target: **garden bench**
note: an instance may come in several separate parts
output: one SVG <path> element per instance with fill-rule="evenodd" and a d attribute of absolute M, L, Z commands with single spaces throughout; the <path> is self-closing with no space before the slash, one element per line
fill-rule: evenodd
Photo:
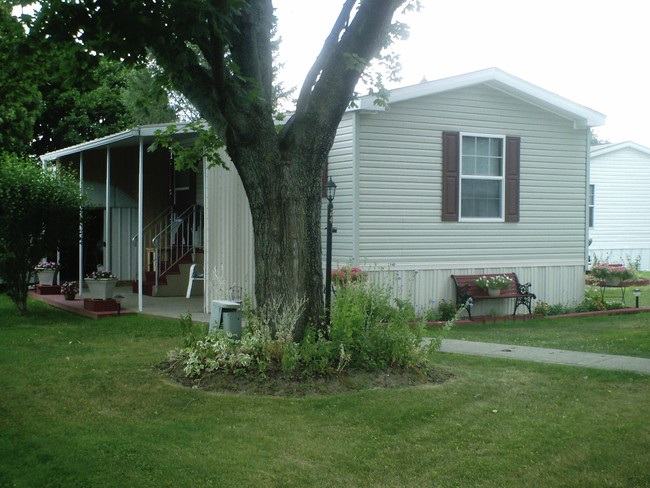
<path fill-rule="evenodd" d="M 531 283 L 521 284 L 515 273 L 499 273 L 497 274 L 461 275 L 453 275 L 450 277 L 454 280 L 456 291 L 456 305 L 459 307 L 464 304 L 471 298 L 473 303 L 479 300 L 485 300 L 515 298 L 514 316 L 519 305 L 525 305 L 532 315 L 532 300 L 536 298 L 536 295 L 530 292 Z M 511 283 L 507 289 L 503 289 L 499 295 L 495 296 L 490 296 L 487 291 L 480 288 L 474 281 L 483 276 L 488 278 L 496 276 L 506 276 L 511 279 Z M 471 320 L 471 307 L 467 308 L 469 317 Z"/>

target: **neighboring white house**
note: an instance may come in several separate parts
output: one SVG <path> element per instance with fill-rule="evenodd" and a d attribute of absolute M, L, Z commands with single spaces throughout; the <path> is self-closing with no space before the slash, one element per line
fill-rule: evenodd
<path fill-rule="evenodd" d="M 551 303 L 578 303 L 584 295 L 584 271 L 587 260 L 587 205 L 590 128 L 604 124 L 605 116 L 497 69 L 490 69 L 393 90 L 386 108 L 375 106 L 373 97 L 362 97 L 342 118 L 326 169 L 338 186 L 334 203 L 334 264 L 354 263 L 370 271 L 372 276 L 391 285 L 396 295 L 424 308 L 441 299 L 454 300 L 451 274 L 516 272 L 522 282 L 531 282 L 537 298 Z M 226 298 L 230 287 L 242 287 L 244 295 L 254 295 L 253 239 L 250 212 L 243 187 L 235 169 L 211 168 L 205 164 L 193 180 L 190 201 L 204 208 L 201 230 L 204 244 L 206 281 L 205 307 L 208 311 L 211 299 Z M 175 174 L 165 153 L 144 151 L 158 128 L 143 127 L 45 155 L 43 159 L 57 159 L 89 174 L 94 164 L 94 180 L 109 187 L 117 185 L 137 201 L 138 228 L 146 227 L 161 207 L 174 203 Z M 475 313 L 507 312 L 513 304 L 502 300 L 476 304 Z M 104 216 L 104 236 L 132 240 L 135 232 L 121 230 Z M 104 213 L 114 215 L 118 199 L 106 191 Z M 136 252 L 129 259 L 142 270 L 147 260 Z M 149 241 L 134 239 L 143 253 L 150 247 Z M 130 165 L 116 175 L 115 169 L 129 158 Z"/>
<path fill-rule="evenodd" d="M 592 258 L 613 263 L 631 264 L 639 259 L 642 270 L 650 270 L 650 148 L 629 141 L 620 143 L 599 145 L 591 148 L 591 157 L 590 180 L 592 195 L 590 203 L 590 237 L 592 241 L 589 250 Z"/>

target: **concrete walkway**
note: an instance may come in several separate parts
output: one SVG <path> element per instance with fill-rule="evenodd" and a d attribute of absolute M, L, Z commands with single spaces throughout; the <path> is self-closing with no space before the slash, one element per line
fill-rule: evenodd
<path fill-rule="evenodd" d="M 529 361 L 541 362 L 600 369 L 629 371 L 650 374 L 650 359 L 634 357 L 612 355 L 596 353 L 579 352 L 545 348 L 507 345 L 459 340 L 443 339 L 440 348 L 440 352 Z"/>
<path fill-rule="evenodd" d="M 115 293 L 122 296 L 122 305 L 123 309 L 129 310 L 151 316 L 175 319 L 179 319 L 181 315 L 191 313 L 193 321 L 208 323 L 210 318 L 209 314 L 204 313 L 204 300 L 203 296 L 193 296 L 187 300 L 185 297 L 157 297 L 143 296 L 143 312 L 138 312 L 138 295 L 132 292 L 130 287 L 118 287 Z"/>

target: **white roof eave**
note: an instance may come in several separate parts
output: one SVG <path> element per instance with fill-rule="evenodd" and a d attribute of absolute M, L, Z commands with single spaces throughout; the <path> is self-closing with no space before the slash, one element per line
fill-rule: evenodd
<path fill-rule="evenodd" d="M 398 102 L 480 84 L 484 84 L 573 121 L 576 128 L 596 127 L 605 124 L 606 116 L 601 113 L 567 99 L 507 73 L 497 68 L 489 68 L 483 70 L 401 88 L 391 90 L 388 102 L 389 105 Z M 358 110 L 382 111 L 386 109 L 374 104 L 375 97 L 365 96 L 359 99 Z"/>
<path fill-rule="evenodd" d="M 590 154 L 592 158 L 602 156 L 609 153 L 627 148 L 636 150 L 650 156 L 650 148 L 644 146 L 639 144 L 632 141 L 625 141 L 625 142 L 609 144 L 601 146 L 592 147 Z"/>
<path fill-rule="evenodd" d="M 181 122 L 176 123 L 149 125 L 141 126 L 120 132 L 58 150 L 47 153 L 40 156 L 41 161 L 48 161 L 53 160 L 70 155 L 113 145 L 127 140 L 141 137 L 146 138 L 153 138 L 157 131 L 163 130 L 172 125 L 178 126 L 178 132 L 182 132 L 182 129 L 188 124 Z"/>

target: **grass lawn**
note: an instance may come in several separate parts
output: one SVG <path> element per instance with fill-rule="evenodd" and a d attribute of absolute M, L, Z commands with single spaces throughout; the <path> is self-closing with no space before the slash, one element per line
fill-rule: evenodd
<path fill-rule="evenodd" d="M 516 345 L 541 347 L 632 356 L 650 358 L 650 312 L 628 315 L 610 315 L 560 318 L 549 317 L 523 321 L 513 321 L 482 324 L 456 324 L 450 331 L 442 332 L 434 328 L 429 329 L 429 335 L 447 338 Z"/>
<path fill-rule="evenodd" d="M 551 317 L 541 318 L 523 322 L 504 322 L 485 324 L 456 324 L 452 330 L 443 333 L 444 338 L 552 348 L 632 356 L 650 358 L 650 312 L 630 315 L 559 318 Z M 610 302 L 621 302 L 621 288 L 605 288 L 605 301 Z M 650 307 L 650 286 L 641 287 L 640 307 Z M 627 289 L 625 297 L 627 306 L 635 306 L 635 301 L 631 289 Z M 433 327 L 428 334 L 436 337 L 442 333 Z M 640 272 L 641 277 L 650 278 L 650 272 Z"/>
<path fill-rule="evenodd" d="M 608 302 L 621 302 L 624 298 L 626 307 L 635 307 L 635 298 L 633 294 L 633 289 L 637 287 L 625 288 L 605 287 L 604 290 L 598 289 L 600 291 L 604 291 L 604 299 Z M 638 287 L 641 291 L 639 299 L 639 307 L 650 307 L 650 286 L 645 286 L 643 287 Z M 650 272 L 638 272 L 639 278 L 643 278 L 650 279 Z M 625 291 L 624 296 L 623 291 Z"/>
<path fill-rule="evenodd" d="M 0 488 L 9 487 L 325 487 L 552 487 L 650 487 L 650 376 L 511 361 L 440 354 L 435 360 L 456 377 L 441 385 L 301 398 L 278 398 L 214 394 L 179 387 L 165 382 L 153 365 L 164 358 L 167 350 L 181 343 L 177 322 L 130 316 L 96 321 L 76 317 L 31 301 L 32 317 L 17 318 L 5 296 L 0 300 Z"/>

